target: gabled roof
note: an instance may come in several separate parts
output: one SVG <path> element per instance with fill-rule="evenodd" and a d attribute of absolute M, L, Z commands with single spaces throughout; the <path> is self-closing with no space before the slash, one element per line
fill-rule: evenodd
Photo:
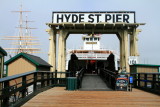
<path fill-rule="evenodd" d="M 0 52 L 5 56 L 7 56 L 7 52 L 0 46 Z"/>
<path fill-rule="evenodd" d="M 43 66 L 50 67 L 52 66 L 45 61 L 39 57 L 37 56 L 32 55 L 25 53 L 20 53 L 18 54 L 7 61 L 6 60 L 5 65 L 7 65 L 14 61 L 15 60 L 22 56 L 26 59 L 28 60 L 37 66 Z"/>

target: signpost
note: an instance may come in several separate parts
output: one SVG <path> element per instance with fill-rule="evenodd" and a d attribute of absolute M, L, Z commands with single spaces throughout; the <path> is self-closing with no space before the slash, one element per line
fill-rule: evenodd
<path fill-rule="evenodd" d="M 130 56 L 129 59 L 129 63 L 128 61 L 129 65 L 139 64 L 138 63 L 138 56 Z"/>
<path fill-rule="evenodd" d="M 132 90 L 133 78 L 131 75 L 129 78 L 129 82 L 130 90 L 131 92 Z"/>
<path fill-rule="evenodd" d="M 132 84 L 133 84 L 133 77 L 131 75 L 129 78 L 129 83 Z"/>

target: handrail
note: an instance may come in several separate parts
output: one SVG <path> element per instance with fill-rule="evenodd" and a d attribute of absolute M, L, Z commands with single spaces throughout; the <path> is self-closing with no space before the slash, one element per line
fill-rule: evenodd
<path fill-rule="evenodd" d="M 117 76 L 117 73 L 114 72 L 106 69 L 100 69 L 100 75 L 102 79 L 103 79 L 107 86 L 113 89 L 115 89 L 115 85 Z"/>
<path fill-rule="evenodd" d="M 125 73 L 128 74 L 160 74 L 160 73 L 156 72 L 151 73 L 153 72 L 151 72 L 147 73 L 141 72 L 143 73 Z"/>
<path fill-rule="evenodd" d="M 10 107 L 10 106 L 14 107 L 18 107 L 25 103 L 25 102 L 31 98 L 35 95 L 44 90 L 51 88 L 55 86 L 66 86 L 66 72 L 57 72 L 39 71 L 31 71 L 33 72 L 29 72 L 12 76 L 7 77 L 0 79 L 0 103 L 1 107 Z M 128 75 L 133 76 L 134 84 L 133 84 L 135 88 L 141 88 L 145 90 L 150 91 L 155 93 L 160 94 L 160 73 L 133 73 L 129 74 L 128 72 Z M 117 77 L 117 73 L 108 70 L 102 69 L 100 71 L 100 75 L 107 84 L 109 84 L 114 90 L 115 82 Z M 85 70 L 84 68 L 79 71 L 77 78 L 79 82 L 78 81 L 78 86 L 81 86 L 81 84 L 83 76 Z M 64 74 L 63 77 L 55 76 L 60 73 L 60 74 Z"/>
<path fill-rule="evenodd" d="M 139 88 L 144 90 L 145 91 L 152 92 L 160 95 L 160 73 L 126 73 L 126 75 L 131 76 L 133 76 L 133 85 L 135 88 Z M 114 89 L 115 87 L 116 79 L 118 75 L 117 73 L 104 69 L 101 69 L 100 74 L 102 78 L 106 83 L 106 84 Z"/>
<path fill-rule="evenodd" d="M 0 79 L 0 82 L 3 82 L 15 79 L 20 77 L 29 75 L 34 73 L 38 71 L 31 71 L 29 72 L 24 73 L 11 76 L 10 76 L 3 78 Z"/>
<path fill-rule="evenodd" d="M 160 95 L 160 73 L 131 73 L 130 75 L 134 77 L 134 84 L 133 84 L 135 88 L 139 88 L 144 90 L 147 91 L 155 93 Z"/>
<path fill-rule="evenodd" d="M 77 86 L 78 89 L 81 88 L 82 85 L 82 81 L 84 74 L 85 69 L 83 67 L 81 70 L 77 72 L 77 84 L 78 88 Z"/>
<path fill-rule="evenodd" d="M 54 73 L 56 72 L 42 71 L 31 71 L 33 72 L 28 72 L 21 74 L 16 75 L 7 77 L 0 79 L 0 103 L 1 107 L 11 107 L 9 106 L 15 107 L 19 107 L 24 104 L 24 103 L 35 95 L 44 90 L 51 88 L 55 86 L 66 86 L 66 72 L 60 72 L 60 74 L 64 74 L 64 76 L 63 77 L 59 77 L 57 78 L 56 76 L 59 72 Z"/>

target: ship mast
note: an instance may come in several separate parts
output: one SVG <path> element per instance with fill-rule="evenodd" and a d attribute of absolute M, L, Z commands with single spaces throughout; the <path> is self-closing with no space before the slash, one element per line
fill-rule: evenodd
<path fill-rule="evenodd" d="M 32 28 L 28 27 L 28 22 L 34 22 L 32 21 L 28 21 L 28 17 L 26 15 L 26 19 L 27 20 L 23 21 L 23 13 L 26 12 L 32 12 L 30 11 L 24 11 L 22 10 L 22 6 L 21 4 L 20 9 L 19 11 L 12 11 L 14 12 L 18 12 L 20 16 L 19 19 L 19 23 L 18 27 L 15 27 L 19 29 L 18 36 L 5 36 L 3 40 L 16 40 L 19 42 L 15 42 L 10 45 L 15 45 L 18 47 L 14 48 L 5 48 L 3 49 L 10 50 L 15 50 L 12 52 L 17 54 L 22 52 L 25 53 L 30 53 L 30 54 L 34 53 L 38 53 L 39 50 L 40 52 L 40 49 L 38 48 L 32 48 L 33 45 L 38 45 L 40 44 L 36 42 L 32 42 L 37 40 L 37 39 L 31 35 L 31 33 L 30 29 L 35 29 L 37 28 Z M 22 22 L 25 22 L 25 26 L 24 28 L 24 23 Z M 25 28 L 25 33 L 23 32 L 24 30 Z"/>

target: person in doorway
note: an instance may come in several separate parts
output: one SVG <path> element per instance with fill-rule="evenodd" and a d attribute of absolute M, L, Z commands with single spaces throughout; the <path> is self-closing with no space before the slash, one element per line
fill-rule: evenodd
<path fill-rule="evenodd" d="M 121 74 L 126 74 L 127 73 L 126 68 L 127 67 L 123 67 L 122 71 L 121 69 Z"/>
<path fill-rule="evenodd" d="M 120 74 L 122 70 L 122 68 L 120 68 L 118 72 Z"/>
<path fill-rule="evenodd" d="M 71 55 L 71 58 L 68 63 L 68 70 L 70 73 L 70 77 L 75 77 L 76 76 L 76 72 L 78 69 L 78 58 L 73 52 Z"/>

